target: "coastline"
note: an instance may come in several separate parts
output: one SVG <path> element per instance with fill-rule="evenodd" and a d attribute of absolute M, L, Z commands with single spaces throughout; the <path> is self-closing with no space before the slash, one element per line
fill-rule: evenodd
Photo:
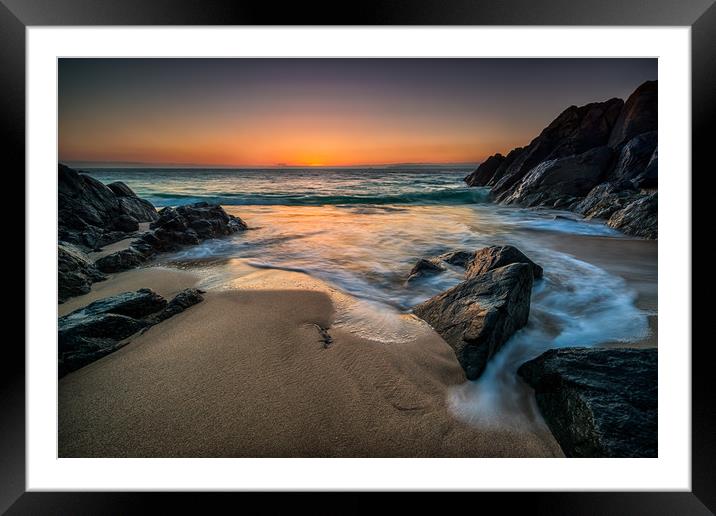
<path fill-rule="evenodd" d="M 127 456 L 139 457 L 180 456 L 203 457 L 419 457 L 510 457 L 563 456 L 559 446 L 544 424 L 539 431 L 475 427 L 456 419 L 448 407 L 448 390 L 465 382 L 464 374 L 451 349 L 434 331 L 425 332 L 409 345 L 388 345 L 358 336 L 339 327 L 333 327 L 334 303 L 326 293 L 300 286 L 292 290 L 238 289 L 208 292 L 204 302 L 137 337 L 121 349 L 59 380 L 59 456 L 64 457 Z M 145 280 L 151 269 L 141 269 L 121 273 L 123 284 Z M 333 342 L 325 349 L 315 325 L 329 328 Z M 288 285 L 296 280 L 282 272 L 270 271 L 271 280 Z"/>
<path fill-rule="evenodd" d="M 441 209 L 441 227 L 473 218 L 463 231 L 479 235 L 477 241 L 460 242 L 477 251 L 492 242 L 523 246 L 549 271 L 532 298 L 533 320 L 505 351 L 495 355 L 492 368 L 482 381 L 468 382 L 464 363 L 443 331 L 413 310 L 416 300 L 431 290 L 444 289 L 468 273 L 462 268 L 445 269 L 442 283 L 406 284 L 411 251 L 402 248 L 398 255 L 385 253 L 395 247 L 394 224 L 425 219 L 430 209 L 361 208 L 359 220 L 352 209 L 325 214 L 316 208 L 224 208 L 203 203 L 160 212 L 159 229 L 141 233 L 149 224 L 140 222 L 132 235 L 86 251 L 83 271 L 98 266 L 105 276 L 82 293 L 57 306 L 60 317 L 96 301 L 145 292 L 176 299 L 195 287 L 200 304 L 181 314 L 186 305 L 166 317 L 135 322 L 145 327 L 116 337 L 113 352 L 59 379 L 59 452 L 61 457 L 167 457 L 561 457 L 567 454 L 535 401 L 535 391 L 515 373 L 520 363 L 550 348 L 580 345 L 599 348 L 656 347 L 656 242 L 537 229 L 544 223 L 499 226 L 499 221 L 483 209 Z M 405 301 L 396 307 L 350 290 L 356 285 L 330 277 L 357 263 L 364 267 L 363 288 L 373 288 L 370 264 L 388 265 L 393 282 L 379 285 L 389 293 L 396 292 Z M 238 216 L 248 212 L 257 225 L 237 239 L 225 239 L 226 232 L 206 237 L 207 243 L 196 242 L 185 220 L 177 233 L 173 216 L 195 216 L 193 210 L 211 215 L 213 223 L 238 223 L 240 232 L 249 228 Z M 621 335 L 598 327 L 599 317 L 611 317 L 624 308 L 653 314 L 638 335 L 627 326 Z M 403 241 L 436 246 L 424 232 L 406 232 L 406 226 L 400 228 Z M 158 235 L 191 245 L 157 244 L 150 235 Z M 297 256 L 313 266 L 304 269 L 290 264 Z M 572 333 L 560 334 L 555 313 Z M 297 240 L 299 247 L 279 247 Z M 132 258 L 148 251 L 136 265 Z M 436 219 L 427 217 L 436 232 Z M 524 298 L 529 313 L 529 290 Z M 358 240 L 358 226 L 366 230 Z"/>
<path fill-rule="evenodd" d="M 241 260 L 231 260 L 229 267 L 240 275 L 209 291 L 201 304 L 135 337 L 121 349 L 59 379 L 59 456 L 64 457 L 451 457 L 563 457 L 563 452 L 534 405 L 532 391 L 526 384 L 515 391 L 516 414 L 482 414 L 488 418 L 475 420 L 466 406 L 474 402 L 478 386 L 468 381 L 450 346 L 435 331 L 416 332 L 410 343 L 388 344 L 357 335 L 336 322 L 337 309 L 344 312 L 351 297 L 305 273 L 255 268 Z M 620 276 L 638 293 L 637 306 L 655 312 L 650 318 L 651 334 L 640 341 L 605 343 L 599 347 L 656 347 L 656 294 L 648 286 L 655 271 L 639 276 L 615 265 L 613 258 L 623 256 L 623 248 L 642 249 L 648 254 L 656 241 L 549 233 L 544 236 L 547 246 L 595 263 Z M 57 305 L 60 316 L 111 295 L 147 287 L 168 298 L 186 288 L 202 285 L 201 269 L 179 269 L 153 263 L 113 275 L 92 285 L 90 292 Z M 329 329 L 332 343 L 325 349 L 316 326 Z M 112 244 L 111 252 L 126 248 L 130 239 Z M 105 255 L 106 247 L 95 258 Z"/>

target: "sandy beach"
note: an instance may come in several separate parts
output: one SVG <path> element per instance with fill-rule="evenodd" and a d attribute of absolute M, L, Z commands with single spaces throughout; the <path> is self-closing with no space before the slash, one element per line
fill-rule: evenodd
<path fill-rule="evenodd" d="M 148 82 L 145 60 L 62 60 L 58 63 L 60 147 L 57 168 L 57 288 L 58 455 L 62 457 L 652 457 L 658 453 L 658 76 L 656 59 L 614 60 L 283 60 L 154 60 Z"/>
<path fill-rule="evenodd" d="M 325 347 L 316 326 L 330 327 L 335 312 L 328 294 L 313 290 L 267 290 L 251 289 L 208 292 L 202 303 L 151 329 L 118 351 L 64 377 L 59 382 L 59 457 L 410 457 L 494 457 L 561 456 L 561 449 L 548 431 L 538 433 L 473 427 L 455 419 L 446 406 L 448 388 L 465 382 L 464 374 L 449 346 L 432 331 L 419 335 L 414 342 L 397 345 L 373 342 L 337 328 L 329 330 L 334 342 Z M 167 292 L 193 282 L 191 272 L 150 268 L 121 273 L 73 302 L 80 303 L 140 284 Z"/>

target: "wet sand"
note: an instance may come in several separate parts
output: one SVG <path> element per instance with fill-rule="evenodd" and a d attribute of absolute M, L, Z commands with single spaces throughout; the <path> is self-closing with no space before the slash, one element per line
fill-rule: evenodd
<path fill-rule="evenodd" d="M 59 383 L 59 457 L 486 457 L 563 456 L 550 432 L 540 432 L 477 428 L 456 419 L 447 408 L 448 390 L 465 382 L 464 375 L 450 347 L 433 331 L 424 332 L 407 344 L 376 343 L 335 327 L 328 330 L 334 341 L 326 347 L 316 326 L 331 327 L 335 306 L 326 293 L 310 290 L 246 290 L 210 291 L 203 302 L 154 327 L 118 351 L 62 378 Z M 147 281 L 133 278 L 143 270 L 124 273 L 123 286 Z"/>

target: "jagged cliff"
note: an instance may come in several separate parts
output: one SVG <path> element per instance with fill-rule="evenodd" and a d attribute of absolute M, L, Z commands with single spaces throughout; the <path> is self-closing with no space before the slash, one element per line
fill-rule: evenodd
<path fill-rule="evenodd" d="M 533 207 L 537 206 L 576 211 L 586 218 L 601 218 L 606 220 L 608 225 L 631 235 L 653 239 L 658 237 L 657 211 L 658 203 L 657 105 L 658 93 L 657 81 L 647 81 L 636 89 L 625 102 L 616 98 L 579 107 L 571 106 L 564 111 L 525 147 L 513 149 L 505 156 L 498 153 L 488 158 L 472 173 L 464 179 L 469 186 L 488 186 L 496 202 Z"/>

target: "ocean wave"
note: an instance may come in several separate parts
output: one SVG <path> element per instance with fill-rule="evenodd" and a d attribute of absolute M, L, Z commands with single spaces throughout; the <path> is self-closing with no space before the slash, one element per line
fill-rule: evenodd
<path fill-rule="evenodd" d="M 437 190 L 378 195 L 324 195 L 277 193 L 216 193 L 209 195 L 189 195 L 169 193 L 153 193 L 146 196 L 149 201 L 158 206 L 177 205 L 187 204 L 202 201 L 224 205 L 273 205 L 296 206 L 345 205 L 371 204 L 376 205 L 403 204 L 470 204 L 487 202 L 489 198 L 489 193 L 483 190 L 462 188 L 451 188 Z"/>

